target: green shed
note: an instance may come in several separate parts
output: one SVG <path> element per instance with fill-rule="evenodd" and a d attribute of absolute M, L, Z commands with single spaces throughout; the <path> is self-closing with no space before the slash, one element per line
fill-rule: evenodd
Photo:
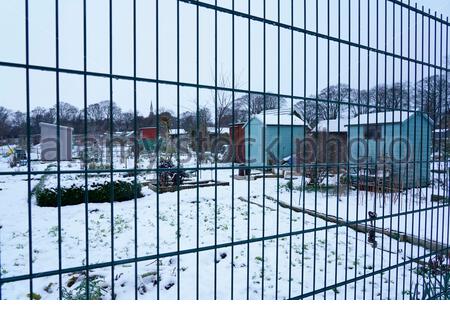
<path fill-rule="evenodd" d="M 432 133 L 433 122 L 426 114 L 416 111 L 406 112 L 390 111 L 387 112 L 364 114 L 350 120 L 348 127 L 348 141 L 350 176 L 353 182 L 358 179 L 367 181 L 371 179 L 389 181 L 392 186 L 398 189 L 406 189 L 427 186 L 430 181 L 430 159 L 432 140 Z"/>
<path fill-rule="evenodd" d="M 251 166 L 258 166 L 273 165 L 279 163 L 281 159 L 291 156 L 294 152 L 297 141 L 303 140 L 305 136 L 305 123 L 294 113 L 290 110 L 282 109 L 280 110 L 276 109 L 274 110 L 266 110 L 265 115 L 264 112 L 253 116 L 244 126 L 245 134 L 245 148 L 246 160 L 249 161 Z"/>

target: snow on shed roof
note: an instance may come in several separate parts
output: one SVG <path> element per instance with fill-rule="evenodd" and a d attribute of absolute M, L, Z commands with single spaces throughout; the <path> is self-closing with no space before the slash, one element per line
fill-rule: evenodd
<path fill-rule="evenodd" d="M 270 126 L 275 125 L 279 125 L 284 126 L 291 125 L 302 126 L 305 124 L 304 123 L 301 119 L 294 115 L 280 114 L 280 116 L 273 114 L 266 114 L 265 119 L 265 124 Z M 259 114 L 254 117 L 263 123 L 264 123 L 264 116 L 263 114 Z"/>
<path fill-rule="evenodd" d="M 185 130 L 180 128 L 181 129 L 170 129 L 169 132 L 170 135 L 185 135 L 186 133 L 186 131 Z"/>
<path fill-rule="evenodd" d="M 314 132 L 335 132 L 346 133 L 347 129 L 346 125 L 348 124 L 348 119 L 344 119 L 340 118 L 342 119 L 324 120 L 319 122 L 317 126 L 313 131 Z"/>
<path fill-rule="evenodd" d="M 278 109 L 271 109 L 263 111 L 256 115 L 253 115 L 251 119 L 258 119 L 262 123 L 266 122 L 264 123 L 268 126 L 288 126 L 292 125 L 297 126 L 305 126 L 305 122 L 295 114 L 295 109 L 293 115 L 291 108 L 285 107 Z M 249 121 L 247 121 L 244 125 L 245 128 Z M 265 121 L 264 119 L 265 115 Z"/>
<path fill-rule="evenodd" d="M 445 133 L 450 132 L 450 129 L 437 129 L 432 132 L 436 133 Z"/>
<path fill-rule="evenodd" d="M 217 129 L 217 133 L 220 134 L 226 132 L 227 132 L 228 128 L 224 127 L 207 127 L 207 132 L 211 134 L 215 134 Z"/>
<path fill-rule="evenodd" d="M 394 111 L 390 111 L 388 112 L 372 113 L 366 114 L 362 114 L 350 120 L 350 125 L 355 125 L 362 124 L 360 125 L 371 124 L 388 124 L 404 122 L 405 121 L 416 113 L 415 111 L 408 112 Z M 348 126 L 348 124 L 345 125 Z"/>
<path fill-rule="evenodd" d="M 39 123 L 40 127 L 48 127 L 55 128 L 59 126 L 56 124 L 47 123 L 43 122 L 41 122 Z M 73 132 L 74 128 L 66 126 L 60 125 L 59 124 L 60 131 L 61 129 L 64 130 L 72 130 Z"/>

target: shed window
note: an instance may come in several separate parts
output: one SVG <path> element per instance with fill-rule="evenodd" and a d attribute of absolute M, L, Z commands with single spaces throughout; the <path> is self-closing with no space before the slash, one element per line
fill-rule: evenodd
<path fill-rule="evenodd" d="M 377 140 L 381 139 L 381 126 L 379 125 L 366 125 L 364 129 L 364 138 L 366 139 L 373 140 Z"/>

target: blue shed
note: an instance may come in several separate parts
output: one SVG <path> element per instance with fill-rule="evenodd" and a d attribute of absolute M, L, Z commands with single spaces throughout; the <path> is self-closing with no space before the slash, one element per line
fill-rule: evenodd
<path fill-rule="evenodd" d="M 365 179 L 369 177 L 376 177 L 390 182 L 392 186 L 401 189 L 426 186 L 430 183 L 430 159 L 432 140 L 432 133 L 433 122 L 426 114 L 416 111 L 406 112 L 390 111 L 387 112 L 364 114 L 350 120 L 348 127 L 348 141 L 350 172 L 352 180 L 357 179 Z"/>
<path fill-rule="evenodd" d="M 244 125 L 245 135 L 245 144 L 246 160 L 250 162 L 250 165 L 255 166 L 273 165 L 280 162 L 281 159 L 291 156 L 294 152 L 297 141 L 303 140 L 305 136 L 305 123 L 296 115 L 289 110 L 266 110 L 265 114 L 261 113 L 254 116 Z"/>

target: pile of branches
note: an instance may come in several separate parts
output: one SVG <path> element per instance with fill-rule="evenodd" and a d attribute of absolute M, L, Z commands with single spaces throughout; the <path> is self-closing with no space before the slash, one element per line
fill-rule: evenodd
<path fill-rule="evenodd" d="M 161 186 L 180 186 L 188 175 L 185 170 L 176 167 L 170 159 L 161 159 L 158 168 L 158 179 Z"/>

